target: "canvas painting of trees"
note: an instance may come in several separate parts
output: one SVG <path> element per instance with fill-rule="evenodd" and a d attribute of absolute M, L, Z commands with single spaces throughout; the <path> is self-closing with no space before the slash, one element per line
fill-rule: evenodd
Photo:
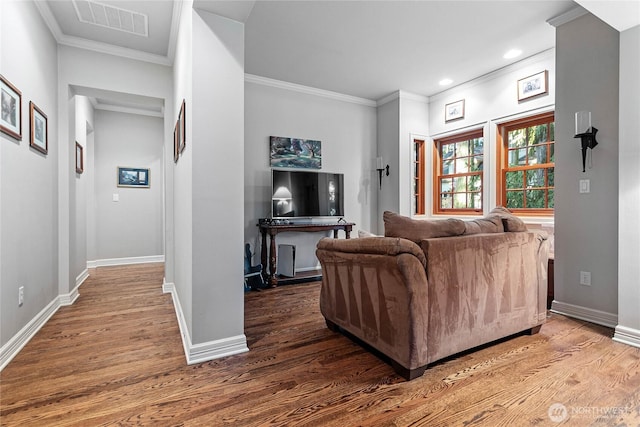
<path fill-rule="evenodd" d="M 321 169 L 322 152 L 321 151 L 321 141 L 295 138 L 270 136 L 270 166 L 274 167 L 312 169 Z"/>

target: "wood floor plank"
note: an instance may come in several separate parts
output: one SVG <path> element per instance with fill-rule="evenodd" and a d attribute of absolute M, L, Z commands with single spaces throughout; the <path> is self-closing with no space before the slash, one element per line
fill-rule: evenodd
<path fill-rule="evenodd" d="M 394 373 L 391 367 L 367 350 L 342 335 L 328 330 L 318 309 L 319 282 L 286 286 L 245 294 L 245 334 L 251 352 L 189 366 L 186 363 L 171 296 L 162 293 L 163 265 L 143 265 L 93 268 L 74 305 L 61 308 L 0 374 L 0 426 L 100 426 L 105 425 L 200 426 L 493 426 L 640 426 L 640 349 L 611 341 L 612 329 L 552 314 L 538 335 L 517 337 L 459 355 L 431 366 L 422 377 L 408 383 Z M 559 423 L 552 422 L 548 409 L 555 404 L 565 405 L 566 418 Z"/>

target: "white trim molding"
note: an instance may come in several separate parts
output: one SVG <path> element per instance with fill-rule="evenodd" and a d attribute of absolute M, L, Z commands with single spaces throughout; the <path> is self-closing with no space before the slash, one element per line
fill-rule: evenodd
<path fill-rule="evenodd" d="M 376 101 L 335 92 L 311 87 L 269 78 L 259 76 L 250 74 L 245 74 L 245 82 L 257 84 L 293 91 L 332 99 L 371 107 L 376 107 L 377 105 Z"/>
<path fill-rule="evenodd" d="M 617 315 L 590 308 L 575 305 L 561 302 L 554 300 L 552 303 L 551 312 L 557 313 L 582 320 L 612 328 L 615 328 L 618 322 Z"/>
<path fill-rule="evenodd" d="M 89 277 L 89 272 L 87 267 L 86 269 L 81 272 L 76 278 L 76 282 L 75 283 L 77 288 L 83 284 L 85 280 Z"/>
<path fill-rule="evenodd" d="M 165 261 L 164 255 L 155 255 L 153 256 L 129 257 L 123 258 L 103 259 L 91 261 L 87 261 L 87 268 L 92 268 L 108 266 L 130 265 L 134 264 L 153 263 L 161 263 Z"/>
<path fill-rule="evenodd" d="M 588 11 L 582 7 L 578 6 L 560 15 L 551 18 L 546 21 L 548 24 L 556 28 L 564 24 L 572 21 L 588 13 Z"/>
<path fill-rule="evenodd" d="M 614 341 L 640 348 L 640 330 L 627 327 L 619 325 L 618 324 L 615 328 L 613 339 Z"/>
<path fill-rule="evenodd" d="M 59 298 L 56 298 L 41 311 L 4 345 L 0 349 L 0 371 L 6 367 L 6 366 L 35 335 L 47 322 L 60 307 L 60 302 Z"/>
<path fill-rule="evenodd" d="M 181 306 L 177 292 L 175 290 L 175 285 L 172 283 L 163 282 L 163 292 L 171 294 L 183 344 L 186 360 L 188 365 L 200 363 L 249 351 L 246 340 L 246 336 L 243 334 L 218 340 L 203 343 L 193 344 L 191 341 L 186 322 Z"/>

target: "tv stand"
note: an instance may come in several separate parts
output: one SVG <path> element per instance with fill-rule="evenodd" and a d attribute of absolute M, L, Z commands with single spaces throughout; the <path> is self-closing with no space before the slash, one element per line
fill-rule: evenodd
<path fill-rule="evenodd" d="M 276 251 L 276 234 L 283 232 L 314 232 L 333 231 L 333 237 L 338 239 L 338 230 L 344 230 L 346 239 L 350 239 L 350 233 L 355 223 L 341 222 L 335 223 L 323 224 L 301 223 L 289 223 L 285 224 L 281 223 L 276 224 L 265 222 L 261 222 L 257 224 L 261 233 L 261 262 L 263 266 L 263 277 L 268 284 L 273 287 L 277 286 L 278 282 L 276 275 L 277 256 Z M 267 253 L 267 233 L 270 237 L 270 245 L 269 250 Z M 267 258 L 269 262 L 269 271 L 266 272 Z"/>

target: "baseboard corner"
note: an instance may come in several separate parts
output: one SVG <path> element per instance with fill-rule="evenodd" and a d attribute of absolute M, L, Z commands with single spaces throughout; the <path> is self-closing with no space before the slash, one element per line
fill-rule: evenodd
<path fill-rule="evenodd" d="M 629 345 L 635 347 L 640 348 L 640 330 L 623 326 L 618 324 L 615 328 L 613 339 L 614 341 Z"/>

